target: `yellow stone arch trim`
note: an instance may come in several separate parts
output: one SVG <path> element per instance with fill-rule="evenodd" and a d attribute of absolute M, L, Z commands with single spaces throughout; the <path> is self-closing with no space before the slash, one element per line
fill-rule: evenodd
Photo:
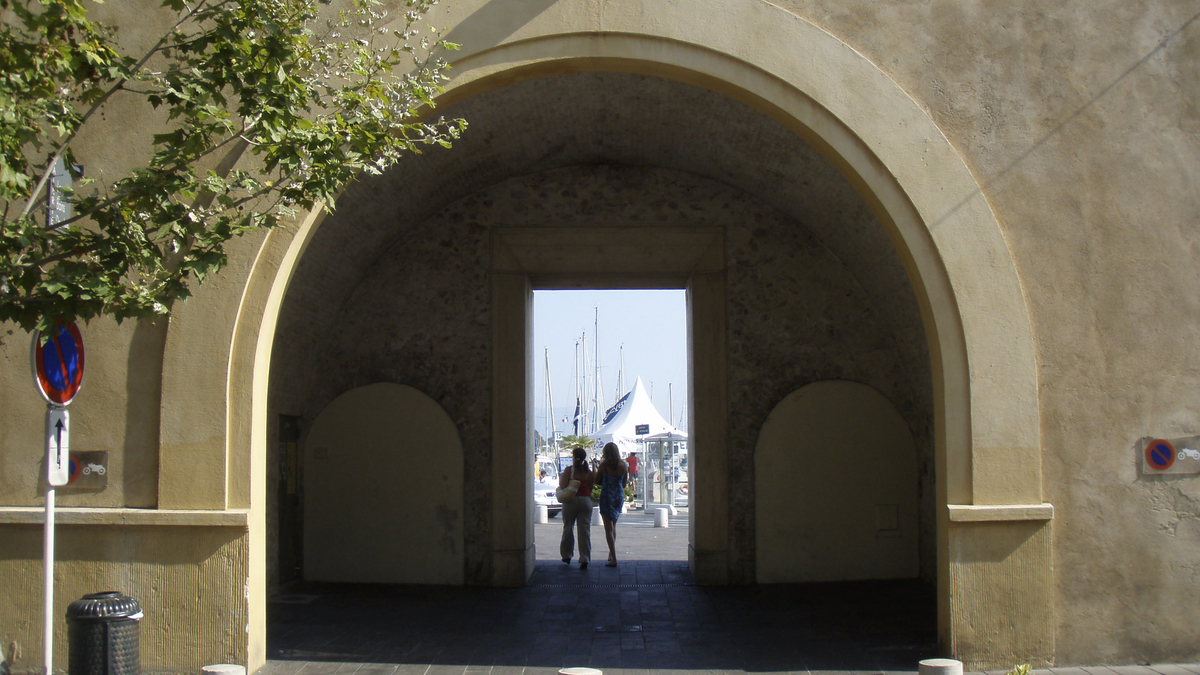
<path fill-rule="evenodd" d="M 449 38 L 463 44 L 445 100 L 451 102 L 524 79 L 583 70 L 618 70 L 688 81 L 742 100 L 794 130 L 825 154 L 852 181 L 892 237 L 919 298 L 929 339 L 935 386 L 939 506 L 939 623 L 948 648 L 971 644 L 968 626 L 984 624 L 967 607 L 950 606 L 950 591 L 979 603 L 1018 602 L 1032 589 L 1003 587 L 991 580 L 1007 573 L 972 566 L 973 527 L 982 521 L 1037 522 L 1049 519 L 1047 508 L 987 508 L 1041 505 L 1041 459 L 1036 360 L 1031 326 L 1018 275 L 1001 228 L 964 161 L 918 103 L 873 63 L 821 28 L 761 0 L 698 0 L 681 4 L 651 0 L 539 0 L 527 3 L 459 0 L 431 19 L 450 28 Z M 187 303 L 177 313 L 164 362 L 163 411 L 185 408 L 223 420 L 224 439 L 202 439 L 201 460 L 250 469 L 251 479 L 230 475 L 222 494 L 197 501 L 198 508 L 233 507 L 248 498 L 252 511 L 250 662 L 259 664 L 266 636 L 264 620 L 266 389 L 274 322 L 286 284 L 321 217 L 313 213 L 294 234 L 277 230 L 246 257 L 242 271 L 209 296 L 214 303 Z M 1029 623 L 1007 638 L 992 632 L 988 655 L 961 654 L 970 664 L 1010 654 L 1035 662 L 1054 651 L 1048 598 L 1044 607 L 1024 606 Z M 182 494 L 166 448 L 177 439 L 195 442 L 194 416 L 163 415 L 163 495 Z M 1041 586 L 1049 573 L 1049 531 L 1044 527 L 1034 536 L 1014 536 L 1012 560 L 1043 575 L 1030 583 Z M 191 355 L 202 346 L 228 345 L 228 368 L 197 368 Z M 206 321 L 216 307 L 236 310 L 236 322 Z M 963 518 L 959 505 L 972 505 L 971 518 Z"/>
<path fill-rule="evenodd" d="M 603 12 L 592 19 L 610 29 L 603 33 L 576 25 L 577 32 L 522 37 L 544 21 L 562 20 L 562 5 L 590 5 L 584 2 L 561 2 L 521 28 L 522 38 L 465 54 L 456 64 L 446 100 L 450 101 L 524 79 L 555 73 L 603 69 L 645 73 L 693 82 L 741 99 L 800 133 L 842 169 L 870 204 L 896 242 L 922 304 L 934 358 L 935 380 L 940 383 L 939 436 L 945 450 L 946 503 L 988 505 L 1041 503 L 1040 452 L 1035 355 L 1030 324 L 1017 273 L 1002 232 L 983 195 L 960 156 L 914 100 L 880 70 L 842 42 L 808 22 L 756 0 L 723 2 L 720 15 L 737 19 L 720 23 L 698 19 L 706 12 L 665 3 L 596 3 L 605 6 L 637 6 L 642 11 Z M 179 309 L 173 328 L 189 327 L 185 338 L 175 329 L 168 345 L 165 400 L 174 393 L 172 371 L 197 344 L 231 344 L 228 325 L 191 321 L 201 303 L 188 303 Z M 261 257 L 280 259 L 268 246 L 260 249 L 252 271 L 290 276 L 292 269 L 278 269 Z M 459 34 L 456 28 L 451 36 L 475 45 L 493 36 Z M 194 395 L 198 373 L 189 367 L 188 387 L 178 395 Z M 192 422 L 164 420 L 164 439 L 174 438 L 170 425 Z M 236 300 L 238 305 L 262 303 L 249 296 Z M 226 379 L 219 370 L 206 368 L 210 378 Z M 453 12 L 470 16 L 470 2 Z M 659 34 L 634 33 L 647 27 L 659 28 Z M 307 235 L 290 246 L 307 246 Z M 227 383 L 239 380 L 231 371 Z"/>
<path fill-rule="evenodd" d="M 1036 361 L 1031 326 L 1018 275 L 1001 228 L 961 156 L 917 103 L 881 70 L 840 40 L 807 21 L 759 0 L 740 0 L 703 6 L 646 2 L 555 3 L 506 36 L 498 35 L 511 27 L 470 20 L 470 8 L 450 35 L 469 49 L 454 64 L 455 77 L 444 99 L 450 102 L 513 83 L 551 74 L 604 70 L 654 75 L 696 84 L 746 102 L 795 131 L 828 157 L 852 182 L 888 230 L 916 288 L 931 343 L 936 384 L 939 472 L 945 492 L 940 503 L 990 505 L 1041 503 L 1041 460 Z M 589 6 L 596 12 L 569 11 Z M 470 45 L 488 45 L 470 52 Z"/>

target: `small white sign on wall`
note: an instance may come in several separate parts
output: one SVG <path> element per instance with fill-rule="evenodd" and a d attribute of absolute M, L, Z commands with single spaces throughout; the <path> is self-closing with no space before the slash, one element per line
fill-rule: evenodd
<path fill-rule="evenodd" d="M 47 475 L 48 484 L 53 487 L 64 486 L 68 484 L 70 478 L 69 471 L 69 441 L 70 431 L 68 411 L 64 408 L 49 407 L 47 411 L 45 429 L 47 465 L 48 470 Z"/>
<path fill-rule="evenodd" d="M 1176 438 L 1143 438 L 1138 442 L 1137 449 L 1142 462 L 1143 475 L 1166 474 L 1200 474 L 1200 435 Z"/>

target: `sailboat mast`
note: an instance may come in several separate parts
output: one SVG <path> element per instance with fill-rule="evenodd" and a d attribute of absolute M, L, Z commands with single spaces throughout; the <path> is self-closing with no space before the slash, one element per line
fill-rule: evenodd
<path fill-rule="evenodd" d="M 581 370 L 580 365 L 581 344 L 578 339 L 575 344 L 574 377 L 574 385 L 577 405 L 574 413 L 572 435 L 579 435 L 580 395 L 582 391 L 580 379 Z"/>
<path fill-rule="evenodd" d="M 553 401 L 552 382 L 549 365 L 548 352 L 548 348 L 544 348 L 545 372 L 546 419 L 550 433 L 549 439 L 547 441 L 547 446 L 554 442 L 557 434 Z"/>
<path fill-rule="evenodd" d="M 624 382 L 623 373 L 624 369 L 623 342 L 619 348 L 619 367 L 614 400 L 618 402 L 624 394 Z"/>
<path fill-rule="evenodd" d="M 596 431 L 599 427 L 600 408 L 602 399 L 601 388 L 599 347 L 598 330 L 598 306 L 595 306 L 594 331 L 594 359 L 593 363 L 594 371 L 592 395 L 592 425 L 590 429 L 592 432 Z"/>
<path fill-rule="evenodd" d="M 576 407 L 580 408 L 580 430 L 576 431 L 577 435 L 584 436 L 588 434 L 589 393 L 592 388 L 589 383 L 589 375 L 592 370 L 592 366 L 588 365 L 588 331 L 584 330 L 580 337 L 580 388 L 575 400 Z"/>

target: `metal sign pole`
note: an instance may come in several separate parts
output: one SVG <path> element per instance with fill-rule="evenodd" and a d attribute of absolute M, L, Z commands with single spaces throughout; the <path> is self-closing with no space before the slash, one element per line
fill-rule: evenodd
<path fill-rule="evenodd" d="M 31 356 L 35 385 L 48 403 L 46 418 L 47 458 L 47 483 L 44 531 L 44 657 L 45 675 L 52 675 L 53 645 L 53 587 L 55 486 L 67 485 L 69 465 L 68 444 L 69 425 L 65 406 L 69 404 L 81 385 L 83 372 L 83 344 L 77 326 L 72 322 L 57 335 L 52 332 L 50 355 L 38 349 L 40 337 L 39 332 L 34 332 Z M 65 198 L 61 190 L 72 187 L 72 178 L 61 155 L 51 169 L 50 185 L 47 191 L 46 221 L 49 229 L 71 218 L 73 210 L 71 201 Z"/>
<path fill-rule="evenodd" d="M 43 638 L 45 675 L 53 675 L 53 633 L 54 621 L 53 598 L 54 584 L 55 488 L 70 483 L 70 458 L 69 453 L 70 419 L 66 409 L 82 385 L 85 357 L 82 337 L 75 322 L 61 323 L 43 344 L 39 330 L 33 333 L 30 356 L 35 388 L 48 404 L 45 420 L 46 493 L 44 527 L 44 634 Z"/>
<path fill-rule="evenodd" d="M 47 488 L 46 494 L 44 534 L 44 655 L 45 675 L 52 675 L 54 614 L 53 607 L 55 543 L 55 488 L 69 483 L 69 412 L 52 404 L 47 407 L 45 428 L 46 432 Z"/>
<path fill-rule="evenodd" d="M 45 675 L 52 675 L 53 647 L 53 616 L 54 566 L 54 536 L 55 490 L 54 486 L 48 486 L 46 491 L 44 537 L 44 659 Z"/>

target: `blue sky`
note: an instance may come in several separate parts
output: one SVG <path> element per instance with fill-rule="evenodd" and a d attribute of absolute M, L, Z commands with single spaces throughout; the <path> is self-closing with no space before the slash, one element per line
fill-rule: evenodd
<path fill-rule="evenodd" d="M 604 409 L 617 401 L 617 382 L 623 344 L 625 393 L 639 375 L 660 413 L 686 431 L 683 409 L 686 390 L 686 296 L 684 290 L 589 290 L 585 291 L 534 291 L 535 429 L 544 434 L 547 430 L 545 415 L 545 362 L 548 353 L 556 421 L 560 431 L 571 433 L 570 419 L 574 414 L 576 344 L 585 333 L 589 358 L 593 360 L 596 346 L 595 311 L 599 310 L 599 357 Z M 673 415 L 668 414 L 668 400 L 672 401 Z M 569 418 L 566 426 L 560 421 L 565 417 Z"/>

